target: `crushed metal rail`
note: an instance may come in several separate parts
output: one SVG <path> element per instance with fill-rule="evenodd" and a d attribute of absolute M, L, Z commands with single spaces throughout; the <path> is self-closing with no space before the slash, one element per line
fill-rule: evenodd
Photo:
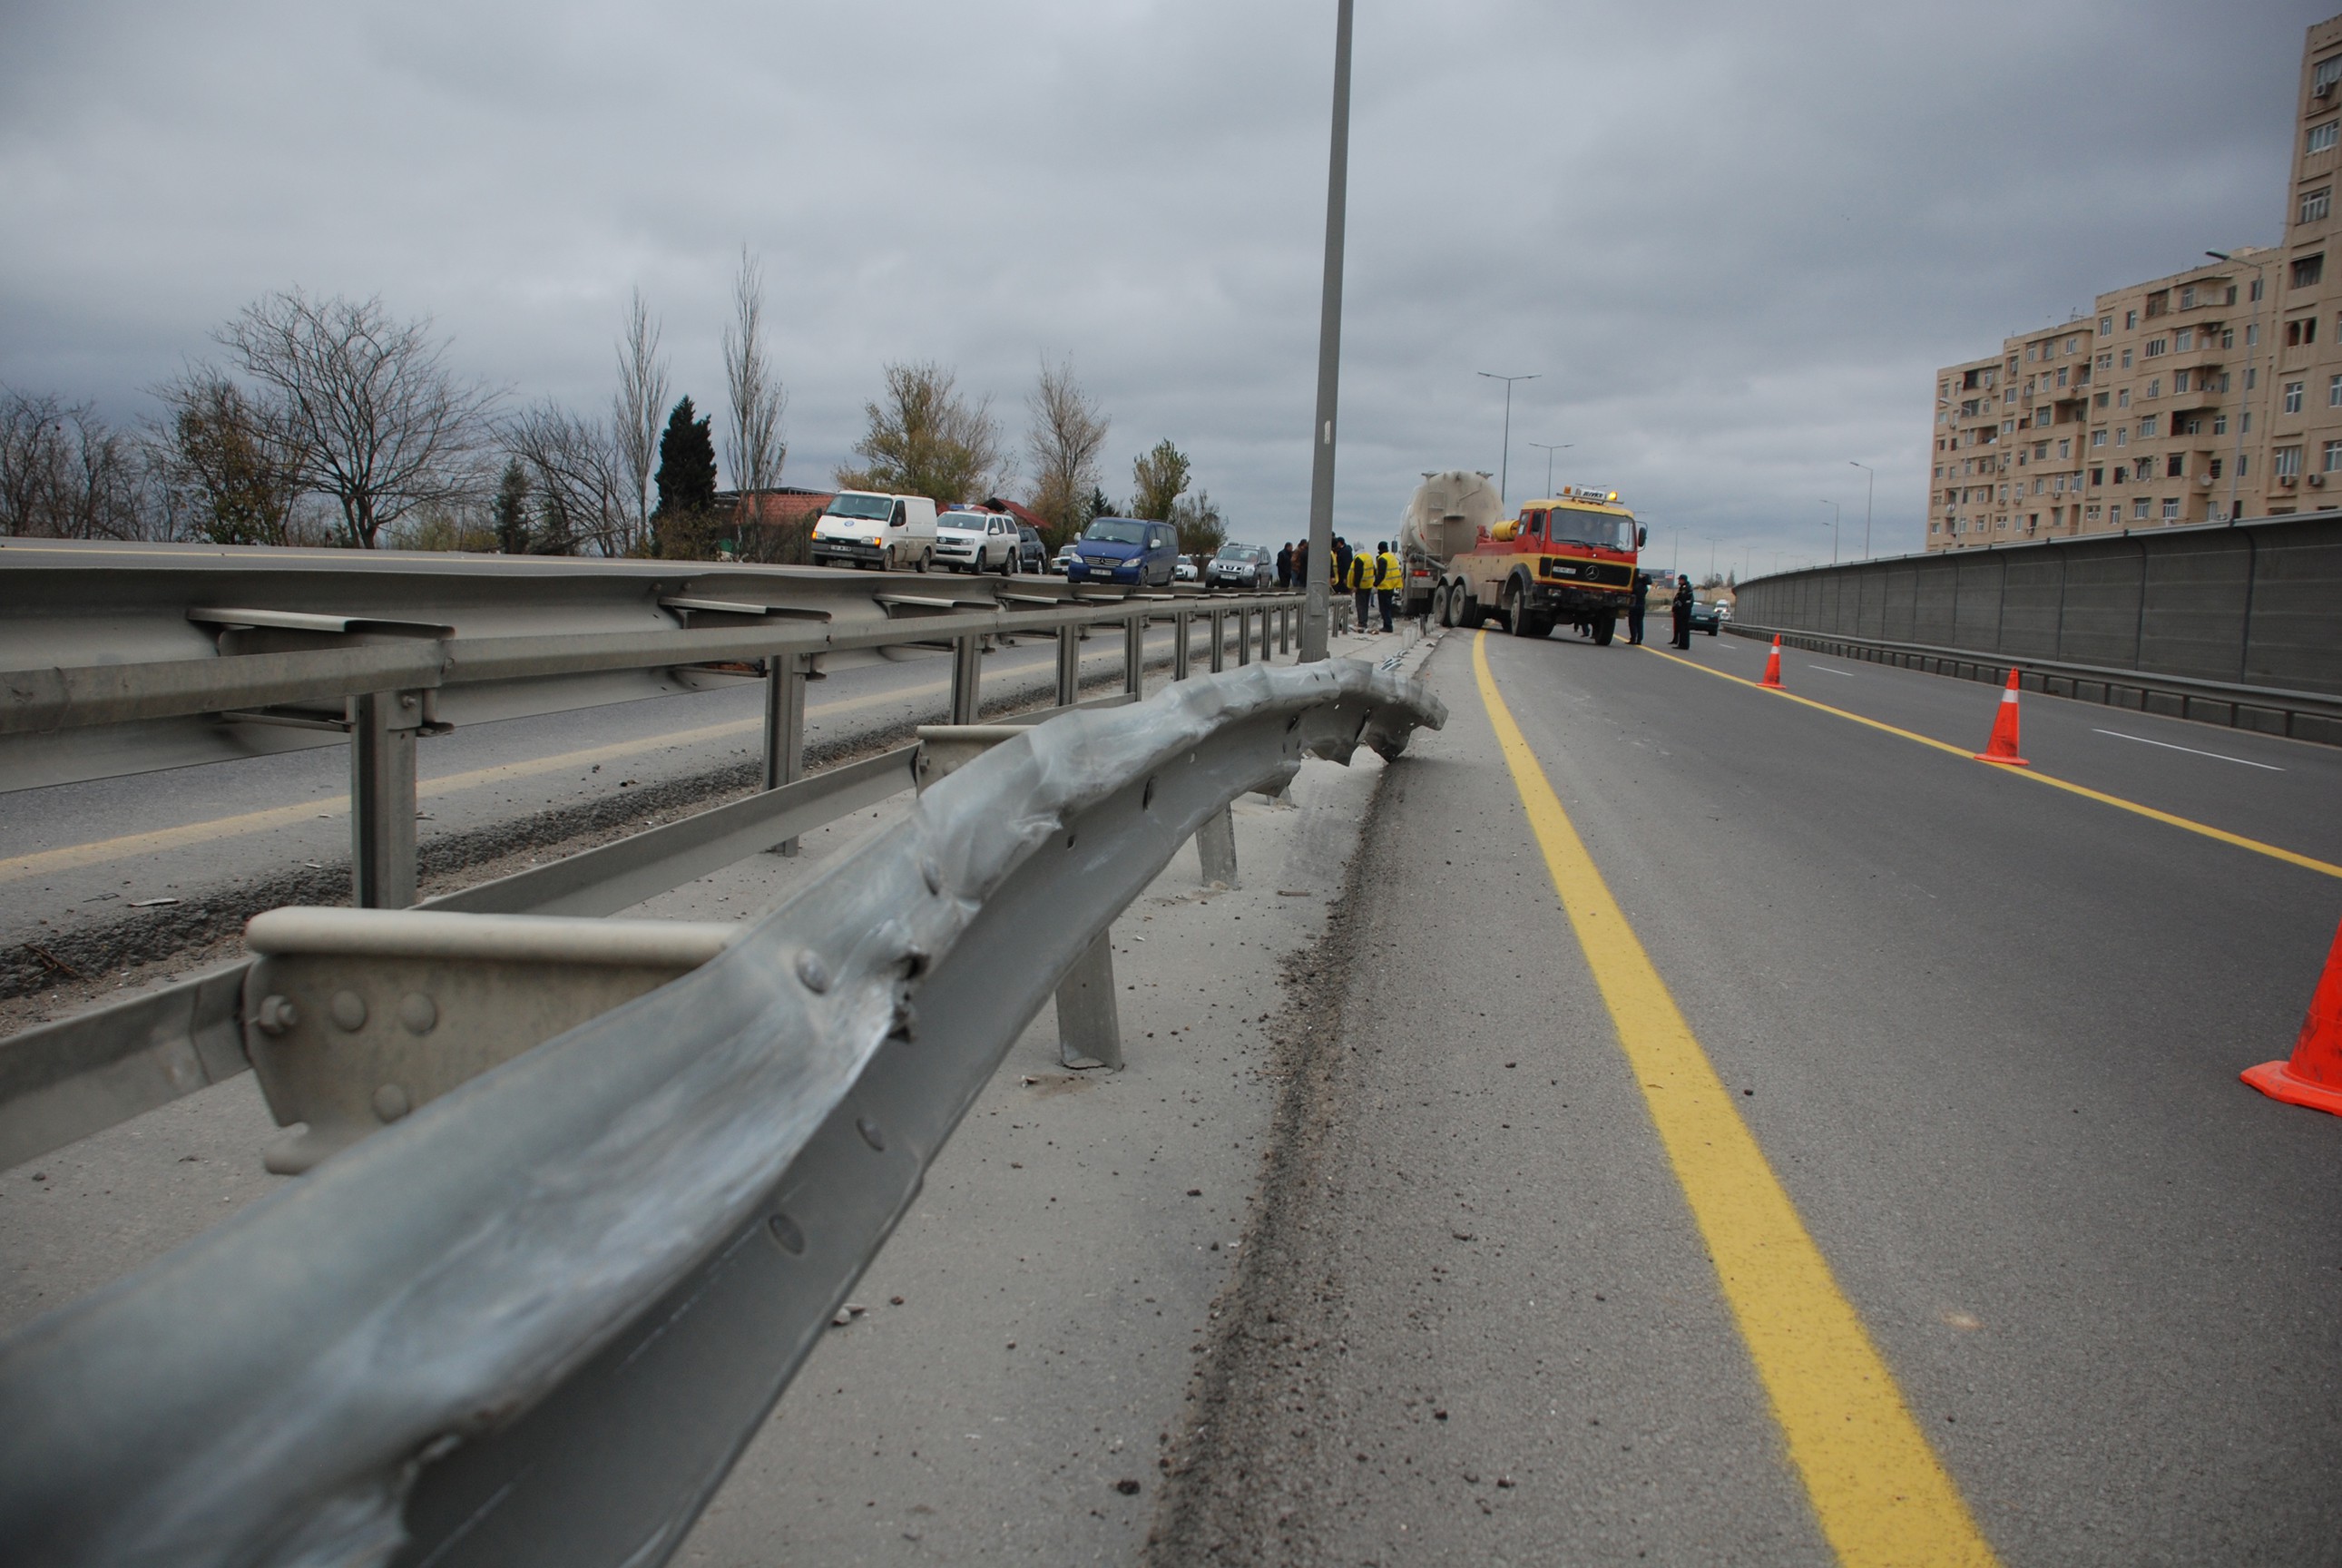
<path fill-rule="evenodd" d="M 173 1255 L 0 1343 L 0 1536 L 13 1560 L 55 1563 L 656 1564 L 667 1559 L 919 1188 L 924 1173 L 1016 1037 L 1106 926 L 1209 816 L 1308 754 L 1345 760 L 1361 744 L 1389 758 L 1445 711 L 1423 688 L 1356 661 L 1195 678 L 1125 708 L 1069 714 L 990 749 L 926 791 L 911 810 L 704 964 L 425 1104 Z"/>

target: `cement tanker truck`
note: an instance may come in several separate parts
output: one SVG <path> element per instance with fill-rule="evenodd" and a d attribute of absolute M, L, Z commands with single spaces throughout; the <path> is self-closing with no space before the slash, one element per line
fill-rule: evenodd
<path fill-rule="evenodd" d="M 1486 473 L 1461 470 L 1428 473 L 1408 503 L 1399 527 L 1406 614 L 1430 616 L 1444 625 L 1471 629 L 1493 618 L 1516 635 L 1543 638 L 1558 623 L 1583 625 L 1596 643 L 1607 645 L 1630 598 L 1639 550 L 1647 535 L 1614 493 L 1564 485 L 1556 496 L 1531 501 L 1508 519 Z"/>

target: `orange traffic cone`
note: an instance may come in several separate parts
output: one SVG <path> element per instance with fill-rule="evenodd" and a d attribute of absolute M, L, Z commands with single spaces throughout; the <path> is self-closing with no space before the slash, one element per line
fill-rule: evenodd
<path fill-rule="evenodd" d="M 2019 672 L 2012 666 L 1999 704 L 1987 751 L 1976 754 L 1977 760 L 2016 766 L 2028 765 L 2026 759 L 2018 754 L 2019 725 L 2018 709 Z"/>
<path fill-rule="evenodd" d="M 2342 1115 L 2342 926 L 2337 926 L 2337 934 L 2289 1061 L 2266 1063 L 2241 1073 L 2242 1081 L 2274 1099 Z"/>
<path fill-rule="evenodd" d="M 1777 634 L 1773 642 L 1760 685 L 1771 688 L 1781 688 L 1783 684 L 1780 677 L 1781 638 Z"/>

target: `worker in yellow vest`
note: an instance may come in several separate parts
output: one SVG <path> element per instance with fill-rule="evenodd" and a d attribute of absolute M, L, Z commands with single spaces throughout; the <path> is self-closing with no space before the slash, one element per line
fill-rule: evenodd
<path fill-rule="evenodd" d="M 1357 630 L 1362 634 L 1371 634 L 1370 614 L 1376 562 L 1362 552 L 1353 555 L 1350 562 L 1346 584 L 1353 595 Z"/>
<path fill-rule="evenodd" d="M 1397 556 L 1391 551 L 1388 542 L 1378 542 L 1376 564 L 1375 588 L 1380 613 L 1382 633 L 1388 634 L 1394 631 L 1394 611 L 1397 592 L 1401 584 L 1401 566 Z"/>

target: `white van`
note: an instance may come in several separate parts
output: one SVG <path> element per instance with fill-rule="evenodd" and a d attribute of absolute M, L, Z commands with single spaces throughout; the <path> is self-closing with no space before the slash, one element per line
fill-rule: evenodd
<path fill-rule="evenodd" d="M 873 565 L 884 570 L 911 569 L 926 573 L 934 561 L 937 539 L 936 506 L 927 497 L 846 491 L 836 494 L 814 526 L 809 554 L 814 564 Z"/>

